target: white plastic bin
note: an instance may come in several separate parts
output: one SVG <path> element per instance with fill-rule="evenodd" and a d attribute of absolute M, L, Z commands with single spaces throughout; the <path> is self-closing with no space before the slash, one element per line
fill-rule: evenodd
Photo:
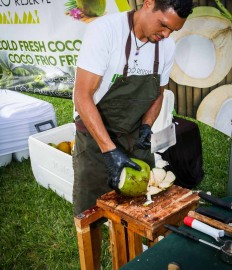
<path fill-rule="evenodd" d="M 61 151 L 48 145 L 48 143 L 52 143 L 57 144 L 63 141 L 70 141 L 74 140 L 75 136 L 75 123 L 70 123 L 36 134 L 29 136 L 29 148 L 31 164 L 33 173 L 37 182 L 46 188 L 50 188 L 62 197 L 64 197 L 67 201 L 72 202 L 72 191 L 74 179 L 74 174 L 72 162 L 72 156 Z"/>
<path fill-rule="evenodd" d="M 55 111 L 52 104 L 49 103 L 36 98 L 31 97 L 24 94 L 13 91 L 8 90 L 0 89 L 0 166 L 5 166 L 10 163 L 13 157 L 15 160 L 20 161 L 29 157 L 28 140 L 29 136 L 38 132 L 42 130 L 51 128 L 56 126 L 56 118 Z"/>

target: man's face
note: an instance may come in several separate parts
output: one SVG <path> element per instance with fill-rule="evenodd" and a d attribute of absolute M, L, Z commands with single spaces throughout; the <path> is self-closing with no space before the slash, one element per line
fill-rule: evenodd
<path fill-rule="evenodd" d="M 186 19 L 182 18 L 180 18 L 174 10 L 170 8 L 164 12 L 160 10 L 156 11 L 152 10 L 151 9 L 147 12 L 146 17 L 142 26 L 142 30 L 145 37 L 151 42 L 156 42 L 168 37 L 173 31 L 177 31 L 181 29 L 183 26 Z"/>

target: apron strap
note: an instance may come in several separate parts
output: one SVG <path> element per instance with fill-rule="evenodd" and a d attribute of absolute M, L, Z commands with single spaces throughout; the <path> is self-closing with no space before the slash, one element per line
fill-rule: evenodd
<path fill-rule="evenodd" d="M 131 32 L 133 24 L 133 17 L 135 10 L 131 10 L 133 11 L 128 12 L 128 18 L 129 30 L 129 34 L 127 39 L 125 52 L 126 56 L 126 63 L 123 70 L 123 76 L 125 77 L 127 76 L 128 68 L 128 62 L 131 49 Z"/>
<path fill-rule="evenodd" d="M 156 42 L 155 45 L 155 59 L 154 61 L 153 72 L 155 78 L 158 74 L 159 62 L 159 42 Z"/>
<path fill-rule="evenodd" d="M 123 70 L 123 76 L 125 77 L 127 76 L 128 68 L 128 64 L 131 48 L 131 32 L 133 24 L 133 18 L 135 11 L 136 10 L 131 10 L 133 11 L 128 12 L 128 18 L 129 30 L 129 34 L 127 39 L 125 51 L 126 57 L 126 63 Z M 156 77 L 158 75 L 159 59 L 159 42 L 156 42 L 155 45 L 155 56 L 153 70 L 154 77 Z"/>

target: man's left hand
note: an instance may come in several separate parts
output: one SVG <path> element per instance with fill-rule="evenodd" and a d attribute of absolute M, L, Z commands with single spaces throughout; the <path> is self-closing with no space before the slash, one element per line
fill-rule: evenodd
<path fill-rule="evenodd" d="M 139 138 L 135 144 L 135 146 L 133 147 L 141 149 L 146 150 L 151 148 L 151 133 L 152 135 L 151 127 L 147 124 L 142 124 L 139 129 Z"/>

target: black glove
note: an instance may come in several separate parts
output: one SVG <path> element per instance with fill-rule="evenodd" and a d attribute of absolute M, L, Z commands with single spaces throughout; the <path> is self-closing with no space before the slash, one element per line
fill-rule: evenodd
<path fill-rule="evenodd" d="M 150 143 L 151 138 L 152 130 L 151 132 L 151 127 L 147 124 L 142 124 L 139 129 L 139 138 L 135 144 L 134 148 L 138 148 L 141 149 L 146 150 L 151 148 L 151 141 Z"/>
<path fill-rule="evenodd" d="M 119 192 L 118 185 L 121 172 L 124 167 L 130 167 L 140 171 L 141 169 L 141 167 L 137 164 L 135 163 L 131 160 L 123 153 L 117 148 L 116 148 L 112 150 L 104 153 L 103 154 L 105 161 L 106 166 L 108 171 L 109 176 L 108 179 L 108 185 L 113 189 L 114 189 Z"/>

